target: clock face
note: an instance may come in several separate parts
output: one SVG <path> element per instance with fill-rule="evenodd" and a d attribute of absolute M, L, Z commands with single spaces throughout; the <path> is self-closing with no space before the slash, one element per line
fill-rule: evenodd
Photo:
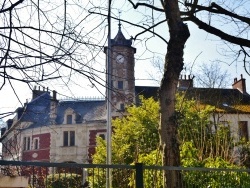
<path fill-rule="evenodd" d="M 124 56 L 120 54 L 116 56 L 116 62 L 119 63 L 123 63 L 125 60 Z"/>

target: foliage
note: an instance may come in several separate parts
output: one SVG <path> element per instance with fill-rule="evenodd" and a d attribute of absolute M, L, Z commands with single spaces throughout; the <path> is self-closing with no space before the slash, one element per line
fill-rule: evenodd
<path fill-rule="evenodd" d="M 160 188 L 163 187 L 162 183 L 162 171 L 158 170 L 144 170 L 144 175 L 143 173 L 144 181 L 144 186 L 149 188 L 154 187 Z M 142 154 L 139 156 L 139 160 L 141 164 L 142 163 L 147 166 L 156 165 L 161 166 L 161 152 L 157 149 L 155 150 L 154 150 L 148 154 Z"/>
<path fill-rule="evenodd" d="M 194 100 L 187 100 L 183 94 L 177 94 L 176 99 L 176 113 L 178 118 L 180 147 L 181 166 L 186 167 L 218 168 L 237 169 L 244 168 L 239 164 L 235 164 L 236 157 L 232 149 L 236 146 L 240 147 L 245 153 L 249 152 L 247 143 L 242 141 L 237 143 L 231 135 L 230 130 L 230 125 L 217 124 L 211 121 L 211 117 L 214 112 L 214 106 L 203 105 Z M 141 98 L 141 106 L 137 107 L 134 106 L 127 109 L 129 115 L 113 121 L 114 131 L 112 137 L 112 159 L 114 164 L 135 164 L 137 161 L 146 165 L 161 165 L 161 154 L 158 148 L 158 137 L 154 137 L 157 133 L 158 109 L 158 103 L 150 99 Z M 249 178 L 248 174 L 244 172 L 239 173 L 228 171 L 227 172 L 211 171 L 206 172 L 202 171 L 187 171 L 183 173 L 183 177 L 186 184 L 191 187 L 237 187 L 242 184 L 242 180 Z M 134 186 L 135 178 L 134 170 L 113 170 L 113 185 Z M 145 170 L 144 177 L 145 187 L 153 187 L 153 185 L 162 186 L 162 175 L 159 171 L 149 170 Z M 106 163 L 106 142 L 100 138 L 97 138 L 98 145 L 94 157 L 94 163 Z M 99 177 L 94 181 L 97 183 L 94 187 L 105 187 L 105 170 L 97 173 Z M 247 186 L 250 182 L 247 180 L 243 183 Z M 121 173 L 123 178 L 121 179 Z"/>
<path fill-rule="evenodd" d="M 176 96 L 177 102 L 176 109 L 179 115 L 178 121 L 179 127 L 179 136 L 181 144 L 183 144 L 184 148 L 189 146 L 191 141 L 197 150 L 197 159 L 201 161 L 209 157 L 215 158 L 217 157 L 221 157 L 227 161 L 233 162 L 234 158 L 232 155 L 232 149 L 235 145 L 235 139 L 231 136 L 230 127 L 230 123 L 226 126 L 220 123 L 210 120 L 214 113 L 214 106 L 200 104 L 199 101 L 184 99 L 185 95 L 180 94 Z M 182 158 L 183 161 L 183 155 Z"/>
<path fill-rule="evenodd" d="M 159 152 L 160 151 L 156 152 L 159 143 L 158 130 L 159 110 L 159 106 L 158 102 L 155 102 L 153 98 L 145 99 L 144 97 L 140 97 L 141 105 L 139 106 L 133 106 L 127 107 L 127 111 L 128 115 L 120 119 L 113 120 L 112 124 L 113 128 L 112 141 L 112 164 L 132 164 L 140 162 L 145 162 L 149 165 L 156 164 L 160 162 L 160 157 Z M 133 174 L 131 170 L 112 170 L 113 178 L 113 186 L 120 185 L 118 186 L 124 185 L 125 188 L 129 184 L 133 184 Z M 97 138 L 97 143 L 96 152 L 93 157 L 93 163 L 99 164 L 106 162 L 106 142 L 100 138 Z M 99 182 L 93 187 L 105 186 L 105 171 L 97 173 L 99 174 L 95 182 Z M 120 179 L 121 173 L 123 178 Z"/>
<path fill-rule="evenodd" d="M 215 188 L 226 187 L 250 187 L 250 175 L 246 172 L 240 172 L 227 170 L 223 171 L 209 170 L 203 171 L 196 169 L 197 170 L 183 172 L 184 176 L 183 175 L 185 184 L 189 187 L 199 187 L 204 188 L 211 187 Z M 195 148 L 193 142 L 186 142 L 182 144 L 181 152 L 182 164 L 185 167 L 202 167 L 214 169 L 214 168 L 219 169 L 243 169 L 245 168 L 231 163 L 227 161 L 221 157 L 209 157 L 201 161 L 198 157 L 199 150 Z"/>
<path fill-rule="evenodd" d="M 70 173 L 67 173 L 63 174 L 54 174 L 48 175 L 47 179 L 45 180 L 48 188 L 66 188 L 70 187 L 73 188 L 77 188 L 81 186 L 82 180 L 80 175 Z"/>
<path fill-rule="evenodd" d="M 182 167 L 198 167 L 213 168 L 236 169 L 244 169 L 244 167 L 239 164 L 235 164 L 235 159 L 238 157 L 234 155 L 233 148 L 238 144 L 230 134 L 230 125 L 226 126 L 221 124 L 216 124 L 216 122 L 212 122 L 210 118 L 213 113 L 213 107 L 206 105 L 202 105 L 193 100 L 185 100 L 183 95 L 177 95 L 177 107 L 180 118 L 178 119 L 179 127 L 179 133 L 181 144 L 180 153 Z M 184 180 L 188 187 L 205 187 L 203 188 L 211 187 L 215 188 L 224 187 L 249 187 L 250 183 L 248 173 L 244 172 L 239 173 L 230 171 L 201 171 L 197 170 L 195 171 L 187 171 L 183 173 Z M 246 143 L 243 142 L 237 145 L 246 149 Z"/>
<path fill-rule="evenodd" d="M 113 120 L 112 124 L 113 128 L 112 143 L 112 160 L 114 164 L 130 164 L 134 162 L 140 162 L 138 157 L 142 154 L 148 154 L 157 148 L 159 143 L 158 132 L 157 128 L 158 128 L 159 111 L 159 107 L 158 103 L 153 100 L 153 98 L 146 99 L 140 96 L 141 104 L 139 107 L 133 106 L 126 108 L 129 115 L 122 118 Z M 95 163 L 104 163 L 106 160 L 106 145 L 105 141 L 99 138 L 97 140 L 97 144 L 96 153 L 93 157 Z"/>
<path fill-rule="evenodd" d="M 247 142 L 243 139 L 236 143 L 236 147 L 238 148 L 239 154 L 238 152 L 239 157 L 242 162 L 242 163 L 245 167 L 250 168 L 250 141 L 247 141 Z"/>

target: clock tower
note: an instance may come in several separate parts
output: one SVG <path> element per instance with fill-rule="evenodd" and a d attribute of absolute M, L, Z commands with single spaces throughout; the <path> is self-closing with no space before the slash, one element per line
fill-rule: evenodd
<path fill-rule="evenodd" d="M 118 32 L 114 39 L 111 39 L 111 58 L 112 90 L 111 98 L 112 106 L 112 116 L 120 115 L 120 113 L 124 111 L 125 105 L 133 104 L 135 97 L 135 86 L 134 67 L 135 63 L 134 54 L 136 53 L 136 49 L 132 45 L 132 39 L 126 39 L 123 34 L 121 30 L 121 25 L 119 21 Z M 105 48 L 105 52 L 107 55 L 107 48 Z"/>

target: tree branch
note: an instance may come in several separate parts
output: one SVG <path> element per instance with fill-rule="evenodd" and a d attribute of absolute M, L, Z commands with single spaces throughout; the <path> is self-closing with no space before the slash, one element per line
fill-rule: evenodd
<path fill-rule="evenodd" d="M 9 7 L 5 9 L 0 10 L 0 14 L 1 13 L 9 11 L 12 11 L 17 5 L 21 4 L 24 0 L 21 0 L 17 1 L 17 2 L 13 4 Z"/>
<path fill-rule="evenodd" d="M 135 3 L 137 4 L 134 3 L 130 0 L 128 0 L 129 4 L 130 2 L 131 4 L 132 5 L 134 9 L 136 9 L 140 6 L 148 7 L 149 8 L 160 12 L 164 12 L 164 10 L 159 8 L 146 3 Z"/>
<path fill-rule="evenodd" d="M 196 17 L 195 16 L 191 16 L 187 18 L 183 18 L 186 20 L 192 21 L 194 23 L 201 29 L 202 29 L 207 32 L 216 36 L 217 36 L 226 41 L 237 45 L 248 47 L 250 47 L 250 41 L 246 39 L 241 38 L 230 35 L 204 22 L 200 20 Z"/>
<path fill-rule="evenodd" d="M 241 16 L 232 12 L 229 11 L 225 9 L 217 4 L 213 2 L 212 4 L 211 2 L 211 6 L 207 7 L 191 3 L 185 3 L 186 6 L 191 7 L 191 8 L 193 11 L 186 13 L 190 15 L 191 13 L 192 15 L 196 12 L 203 11 L 207 11 L 212 13 L 221 14 L 232 17 L 233 18 L 235 18 L 250 25 L 250 18 L 244 17 L 246 16 Z M 193 10 L 196 9 L 195 11 Z"/>

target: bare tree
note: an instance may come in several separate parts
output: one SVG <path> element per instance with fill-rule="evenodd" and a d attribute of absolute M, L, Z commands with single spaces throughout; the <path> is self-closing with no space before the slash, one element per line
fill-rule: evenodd
<path fill-rule="evenodd" d="M 0 27 L 1 46 L 0 73 L 0 90 L 8 81 L 10 85 L 15 81 L 21 81 L 31 86 L 31 82 L 41 84 L 48 80 L 60 79 L 66 85 L 75 78 L 82 76 L 86 77 L 94 85 L 100 85 L 105 86 L 105 81 L 100 75 L 104 71 L 94 69 L 92 64 L 98 64 L 98 60 L 106 40 L 106 24 L 107 16 L 111 15 L 112 19 L 117 20 L 116 13 L 110 14 L 107 10 L 107 1 L 66 1 L 62 2 L 37 0 L 37 2 L 29 0 L 18 0 L 14 1 L 3 1 L 0 5 L 0 18 L 2 27 Z M 179 144 L 177 138 L 177 127 L 175 109 L 175 95 L 179 76 L 183 68 L 183 52 L 186 42 L 190 35 L 188 27 L 184 22 L 190 21 L 196 24 L 198 28 L 218 37 L 228 45 L 228 51 L 224 51 L 224 54 L 233 53 L 235 62 L 241 60 L 247 69 L 250 43 L 248 37 L 250 19 L 247 7 L 249 1 L 219 0 L 214 2 L 208 1 L 190 0 L 180 1 L 176 0 L 146 1 L 137 1 L 127 0 L 129 8 L 133 7 L 138 12 L 142 12 L 143 19 L 135 23 L 134 20 L 121 20 L 121 22 L 140 29 L 140 30 L 131 37 L 136 41 L 143 40 L 139 37 L 145 35 L 143 42 L 147 43 L 150 37 L 145 34 L 149 33 L 160 39 L 167 44 L 163 76 L 160 86 L 159 95 L 161 117 L 159 131 L 161 144 L 163 165 L 170 166 L 180 166 Z M 165 178 L 167 188 L 182 187 L 180 172 L 166 172 Z M 159 34 L 156 29 L 161 24 L 165 34 Z M 119 2 L 121 9 L 125 7 L 124 3 Z M 28 17 L 21 16 L 26 12 Z M 117 12 L 116 7 L 112 10 Z M 143 14 L 142 6 L 145 10 Z M 74 11 L 74 15 L 69 13 Z"/>
<path fill-rule="evenodd" d="M 229 45 L 233 43 L 233 47 L 229 48 L 231 52 L 238 54 L 234 60 L 242 60 L 246 68 L 247 60 L 248 56 L 249 58 L 248 49 L 250 46 L 250 42 L 248 38 L 248 33 L 250 20 L 247 16 L 249 15 L 248 9 L 244 8 L 248 2 L 246 1 L 242 1 L 238 2 L 229 0 L 225 1 L 224 0 L 215 2 L 207 1 L 191 0 L 179 1 L 161 0 L 162 7 L 156 7 L 151 4 L 143 3 L 140 2 L 135 4 L 130 0 L 129 1 L 136 10 L 140 5 L 155 11 L 164 12 L 167 23 L 169 34 L 167 52 L 165 58 L 164 72 L 160 87 L 159 94 L 161 118 L 159 129 L 161 144 L 163 155 L 163 165 L 172 166 L 180 166 L 179 150 L 179 146 L 177 138 L 177 128 L 176 117 L 174 108 L 175 104 L 175 96 L 178 79 L 183 68 L 183 52 L 185 44 L 190 34 L 187 26 L 182 21 L 190 21 L 196 24 L 201 29 L 220 38 Z M 181 178 L 178 173 L 166 173 L 165 179 L 167 187 L 180 187 Z M 227 29 L 230 25 L 232 30 Z M 152 26 L 146 29 L 150 29 L 154 26 Z M 235 48 L 238 49 L 236 52 Z"/>
<path fill-rule="evenodd" d="M 231 58 L 232 60 L 230 64 L 237 61 L 242 62 L 245 69 L 249 75 L 249 52 L 250 42 L 248 37 L 250 20 L 249 15 L 249 1 L 245 0 L 239 1 L 227 0 L 205 1 L 205 2 L 197 0 L 188 0 L 184 1 L 185 9 L 182 13 L 183 20 L 192 22 L 197 25 L 198 28 L 203 30 L 208 33 L 218 37 L 224 46 L 223 50 L 220 52 L 224 55 Z"/>
<path fill-rule="evenodd" d="M 222 70 L 224 69 L 220 66 L 219 62 L 210 62 L 212 63 L 207 62 L 209 63 L 204 63 L 200 66 L 196 72 L 198 73 L 196 75 L 195 73 L 195 78 L 198 87 L 211 88 L 225 88 L 231 83 L 230 80 L 230 75 L 227 70 Z"/>
<path fill-rule="evenodd" d="M 162 77 L 164 68 L 163 69 L 164 65 L 164 62 L 162 58 L 160 57 L 155 57 L 151 62 L 151 63 L 154 68 L 153 72 L 151 69 L 151 72 L 148 72 L 150 78 L 158 84 L 160 84 L 160 81 Z"/>
<path fill-rule="evenodd" d="M 12 88 L 13 92 L 19 98 L 16 85 L 21 83 L 31 89 L 36 85 L 43 87 L 49 86 L 53 88 L 54 83 L 60 83 L 61 87 L 71 91 L 71 97 L 76 93 L 70 89 L 74 85 L 80 88 L 89 85 L 93 87 L 105 86 L 105 74 L 102 55 L 100 56 L 106 41 L 105 19 L 100 16 L 97 20 L 92 13 L 88 12 L 93 6 L 90 2 L 60 1 L 49 1 L 39 0 L 35 1 L 29 0 L 17 0 L 13 1 L 5 0 L 0 3 L 0 21 L 1 25 L 0 30 L 0 91 L 6 87 Z M 9 116 L 12 112 L 2 113 L 1 117 Z M 92 25 L 85 25 L 91 21 Z M 99 7 L 94 8 L 98 11 Z M 98 34 L 99 37 L 94 37 Z M 22 105 L 21 99 L 20 104 Z"/>

